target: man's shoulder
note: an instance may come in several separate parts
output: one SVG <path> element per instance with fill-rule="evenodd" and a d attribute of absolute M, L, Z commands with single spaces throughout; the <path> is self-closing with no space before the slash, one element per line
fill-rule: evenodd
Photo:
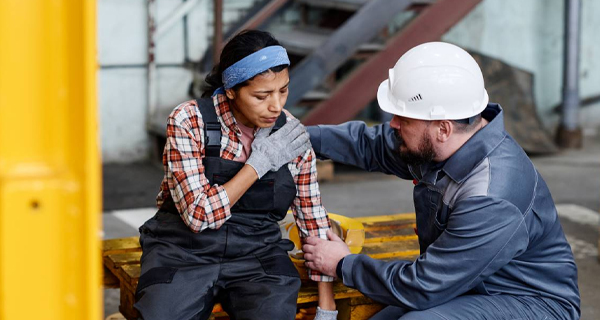
<path fill-rule="evenodd" d="M 539 177 L 535 167 L 527 155 L 523 150 L 509 135 L 498 148 L 488 156 L 490 167 L 490 179 L 489 194 L 495 197 L 508 200 L 520 209 L 523 213 L 530 207 L 535 195 Z"/>

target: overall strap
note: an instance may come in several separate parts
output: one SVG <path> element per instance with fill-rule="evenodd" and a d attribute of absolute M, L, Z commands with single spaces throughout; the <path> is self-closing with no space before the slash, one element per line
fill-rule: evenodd
<path fill-rule="evenodd" d="M 287 117 L 285 113 L 281 111 L 280 115 L 276 121 L 276 122 L 271 132 L 271 134 L 275 132 L 283 126 L 287 121 Z"/>
<path fill-rule="evenodd" d="M 204 124 L 204 133 L 205 139 L 204 143 L 205 147 L 205 157 L 220 157 L 221 125 L 218 120 L 215 108 L 213 104 L 212 99 L 206 98 L 202 99 L 196 99 Z"/>

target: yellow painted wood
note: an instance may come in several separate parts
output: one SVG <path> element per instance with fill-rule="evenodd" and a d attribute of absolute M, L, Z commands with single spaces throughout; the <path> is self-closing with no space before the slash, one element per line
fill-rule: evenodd
<path fill-rule="evenodd" d="M 363 247 L 363 253 L 368 255 L 373 258 L 378 259 L 400 258 L 415 257 L 419 255 L 420 253 L 418 249 L 418 238 L 395 241 L 378 242 L 366 243 Z"/>
<path fill-rule="evenodd" d="M 110 265 L 112 269 L 113 268 L 117 268 L 127 264 L 139 264 L 142 253 L 141 251 L 139 252 L 134 252 L 114 254 L 108 256 L 108 258 L 109 262 L 105 262 L 105 265 Z"/>
<path fill-rule="evenodd" d="M 392 252 L 380 253 L 372 254 L 368 254 L 371 258 L 384 260 L 394 258 L 402 258 L 408 260 L 415 260 L 413 259 L 420 255 L 420 251 L 418 250 L 408 250 L 406 251 Z"/>
<path fill-rule="evenodd" d="M 418 236 L 416 235 L 402 235 L 398 236 L 391 236 L 381 237 L 371 238 L 365 239 L 365 243 L 377 243 L 386 242 L 401 241 L 418 240 Z"/>
<path fill-rule="evenodd" d="M 412 236 L 416 235 L 414 229 L 415 227 L 413 223 L 405 225 L 390 227 L 374 229 L 370 228 L 366 229 L 365 235 L 366 239 L 377 238 L 389 237 L 398 236 Z"/>
<path fill-rule="evenodd" d="M 403 224 L 386 224 L 370 225 L 366 227 L 365 232 L 372 234 L 380 232 L 394 233 L 399 232 L 406 232 L 407 234 L 414 233 L 414 227 L 417 225 L 413 223 L 407 223 Z"/>
<path fill-rule="evenodd" d="M 1 0 L 0 5 L 0 143 L 0 320 L 23 319 L 102 319 L 101 291 L 102 277 L 100 234 L 101 193 L 100 166 L 96 101 L 96 1 L 38 0 Z"/>
<path fill-rule="evenodd" d="M 123 271 L 124 278 L 123 278 L 134 290 L 137 285 L 140 275 L 141 267 L 140 269 L 140 264 L 133 264 L 129 265 L 124 265 L 120 267 Z"/>
<path fill-rule="evenodd" d="M 356 254 L 361 252 L 363 243 L 364 243 L 365 233 L 363 224 L 356 219 L 329 212 L 328 215 L 332 222 L 337 222 L 342 229 L 344 241 L 348 246 L 352 254 Z M 294 221 L 291 217 L 292 213 L 288 210 L 288 217 L 285 218 L 289 221 L 285 226 L 285 229 L 289 231 L 287 237 L 295 244 L 296 248 L 300 249 L 302 245 L 298 231 L 298 229 Z"/>
<path fill-rule="evenodd" d="M 418 243 L 418 237 L 414 234 L 415 220 L 404 219 L 410 215 L 389 215 L 377 217 L 367 217 L 371 221 L 364 223 L 365 238 L 362 252 L 372 257 L 383 260 L 402 259 L 413 259 L 419 256 Z M 104 240 L 104 264 L 121 282 L 121 295 L 126 295 L 122 301 L 129 301 L 134 294 L 140 274 L 139 258 L 141 254 L 138 237 Z M 365 297 L 357 290 L 346 287 L 337 280 L 334 284 L 334 296 L 340 305 L 346 303 L 349 309 L 347 313 L 350 319 L 367 319 L 382 307 L 382 306 Z M 318 297 L 316 284 L 311 281 L 303 282 L 297 301 L 299 305 L 308 304 L 313 304 L 318 301 Z M 298 270 L 306 276 L 306 269 L 304 261 L 292 258 Z M 121 306 L 123 312 L 132 315 L 128 318 L 134 319 L 137 317 L 133 312 L 132 306 L 127 302 L 127 306 Z M 339 220 L 344 220 L 346 226 L 350 226 L 362 232 L 358 225 L 350 225 L 345 219 L 340 219 L 338 214 L 333 216 Z M 357 218 L 350 222 L 356 223 L 364 218 Z"/>
<path fill-rule="evenodd" d="M 365 320 L 369 319 L 374 316 L 377 312 L 381 311 L 385 306 L 380 304 L 367 304 L 361 305 L 351 306 L 350 316 L 350 320 Z"/>
<path fill-rule="evenodd" d="M 304 283 L 299 292 L 298 297 L 297 304 L 303 304 L 318 301 L 318 290 L 315 282 L 309 282 L 308 283 Z M 358 291 L 354 289 L 346 287 L 339 281 L 335 281 L 333 286 L 334 298 L 336 300 L 358 297 L 362 297 L 362 294 Z"/>
<path fill-rule="evenodd" d="M 357 220 L 363 223 L 385 222 L 397 220 L 415 220 L 415 214 L 413 213 L 399 213 L 397 214 L 387 215 L 371 216 L 354 218 Z"/>
<path fill-rule="evenodd" d="M 115 239 L 103 240 L 103 254 L 104 256 L 121 253 L 141 251 L 141 247 L 139 243 L 139 237 L 135 237 L 119 238 Z"/>

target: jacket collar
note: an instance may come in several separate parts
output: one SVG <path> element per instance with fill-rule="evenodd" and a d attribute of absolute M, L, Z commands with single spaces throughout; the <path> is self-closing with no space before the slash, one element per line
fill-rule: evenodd
<path fill-rule="evenodd" d="M 447 160 L 442 170 L 453 180 L 459 183 L 463 181 L 475 167 L 481 163 L 504 139 L 508 135 L 505 131 L 503 119 L 503 112 L 501 106 L 495 103 L 489 103 L 482 113 L 482 117 L 490 122 L 487 125 L 477 132 L 459 149 Z"/>

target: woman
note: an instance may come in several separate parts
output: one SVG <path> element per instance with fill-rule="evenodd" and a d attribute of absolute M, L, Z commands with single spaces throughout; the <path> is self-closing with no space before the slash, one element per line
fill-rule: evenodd
<path fill-rule="evenodd" d="M 289 78 L 287 53 L 269 33 L 258 31 L 245 31 L 234 37 L 223 49 L 219 63 L 207 77 L 208 88 L 203 95 L 213 97 L 181 103 L 168 117 L 166 145 L 163 156 L 165 174 L 157 200 L 159 211 L 140 228 L 140 242 L 142 246 L 141 273 L 137 289 L 135 306 L 144 319 L 208 319 L 215 302 L 219 302 L 232 319 L 294 319 L 300 279 L 287 254 L 294 247 L 290 240 L 282 240 L 278 223 L 291 207 L 302 237 L 315 235 L 325 239 L 330 223 L 321 202 L 316 176 L 316 159 L 303 126 L 282 108 L 287 100 Z M 309 270 L 310 279 L 319 281 L 319 306 L 316 319 L 336 319 L 336 314 L 330 277 Z"/>

